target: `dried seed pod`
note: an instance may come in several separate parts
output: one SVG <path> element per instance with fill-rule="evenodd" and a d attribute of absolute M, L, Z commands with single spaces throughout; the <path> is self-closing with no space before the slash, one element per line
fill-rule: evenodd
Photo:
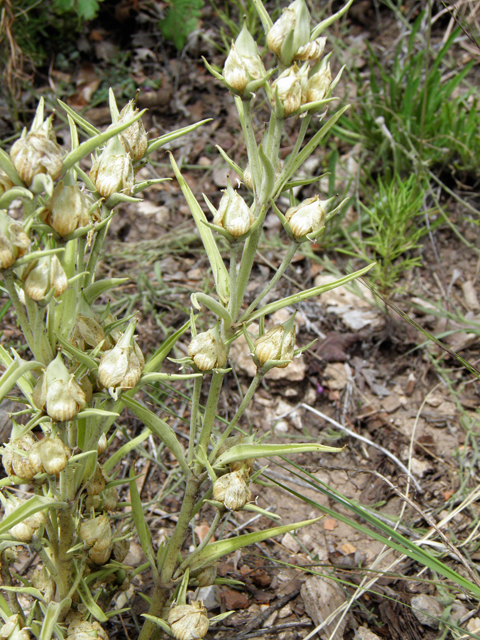
<path fill-rule="evenodd" d="M 112 552 L 113 544 L 111 540 L 107 545 L 105 541 L 100 541 L 94 544 L 92 548 L 89 551 L 89 559 L 97 565 L 102 565 L 106 563 L 110 558 Z"/>
<path fill-rule="evenodd" d="M 22 522 L 16 525 L 9 530 L 9 533 L 14 537 L 23 542 L 30 542 L 35 532 L 40 526 L 46 522 L 46 518 L 44 513 L 40 511 L 27 518 Z M 20 500 L 13 496 L 9 496 L 5 505 L 5 515 L 7 516 L 11 514 L 14 510 L 25 502 L 24 500 Z"/>
<path fill-rule="evenodd" d="M 122 540 L 118 540 L 113 543 L 113 554 L 115 559 L 120 563 L 124 561 L 128 554 L 130 549 L 130 542 L 127 538 Z"/>
<path fill-rule="evenodd" d="M 178 640 L 193 640 L 204 637 L 208 631 L 209 625 L 209 621 L 207 615 L 207 611 L 201 602 L 196 601 L 189 605 L 179 605 L 172 607 L 168 616 L 168 623 L 170 624 L 174 637 Z"/>
<path fill-rule="evenodd" d="M 134 175 L 131 155 L 127 152 L 117 136 L 113 136 L 109 141 L 100 157 L 93 160 L 90 176 L 94 183 L 98 193 L 105 198 L 109 198 L 113 193 L 120 192 L 131 195 L 134 183 Z"/>
<path fill-rule="evenodd" d="M 0 638 L 3 639 L 9 638 L 9 636 L 17 630 L 19 630 L 22 624 L 22 620 L 20 615 L 16 614 L 9 617 L 7 621 L 0 629 Z"/>
<path fill-rule="evenodd" d="M 16 260 L 27 253 L 30 245 L 30 239 L 23 229 L 22 225 L 11 218 L 4 211 L 0 211 L 0 269 L 6 269 L 14 264 Z"/>
<path fill-rule="evenodd" d="M 49 577 L 47 572 L 44 566 L 40 564 L 35 570 L 32 576 L 31 581 L 32 586 L 42 592 L 46 603 L 50 602 L 54 599 L 56 587 L 55 582 L 53 578 Z"/>
<path fill-rule="evenodd" d="M 108 636 L 106 632 L 97 621 L 89 622 L 83 619 L 83 615 L 77 611 L 71 610 L 68 615 L 66 621 L 69 625 L 67 631 L 67 640 L 92 640 L 92 638 L 96 638 L 99 640 L 108 640 Z"/>
<path fill-rule="evenodd" d="M 70 449 L 57 437 L 54 438 L 48 437 L 42 440 L 38 447 L 38 452 L 45 472 L 56 476 L 66 468 L 69 459 L 71 455 Z"/>
<path fill-rule="evenodd" d="M 69 373 L 59 353 L 55 359 L 47 366 L 45 377 L 46 383 L 45 408 L 48 415 L 55 421 L 62 422 L 70 420 L 77 415 L 78 412 L 85 407 L 86 401 L 85 394 L 74 378 L 74 375 Z"/>
<path fill-rule="evenodd" d="M 62 161 L 63 153 L 61 148 L 56 141 L 56 137 L 52 125 L 53 116 L 50 116 L 38 127 L 32 130 L 27 135 L 26 130 L 22 133 L 22 137 L 15 142 L 11 149 L 10 154 L 14 165 L 20 177 L 27 186 L 30 186 L 35 175 L 42 173 L 50 176 L 54 181 L 60 176 L 62 169 Z"/>
<path fill-rule="evenodd" d="M 105 511 L 111 511 L 115 510 L 118 502 L 118 493 L 116 487 L 110 487 L 105 489 L 103 493 L 103 497 L 104 501 L 103 503 L 103 507 Z"/>
<path fill-rule="evenodd" d="M 78 228 L 88 225 L 89 221 L 89 216 L 88 209 L 85 198 L 77 183 L 73 184 L 65 184 L 62 179 L 55 187 L 53 191 L 52 197 L 47 204 L 47 208 L 43 215 L 44 221 L 50 226 L 62 237 L 67 236 Z"/>
<path fill-rule="evenodd" d="M 86 486 L 86 490 L 88 494 L 92 496 L 100 494 L 105 488 L 107 480 L 104 475 L 102 467 L 98 465 L 95 470 L 93 477 L 89 480 Z"/>
<path fill-rule="evenodd" d="M 199 333 L 193 338 L 188 347 L 188 354 L 200 371 L 208 371 L 226 366 L 227 358 L 227 353 L 223 342 L 220 337 L 217 326 L 206 332 Z"/>
<path fill-rule="evenodd" d="M 242 508 L 251 498 L 251 492 L 245 479 L 241 472 L 236 471 L 227 474 L 219 478 L 213 485 L 213 496 L 215 500 L 222 502 L 228 510 L 235 511 Z"/>

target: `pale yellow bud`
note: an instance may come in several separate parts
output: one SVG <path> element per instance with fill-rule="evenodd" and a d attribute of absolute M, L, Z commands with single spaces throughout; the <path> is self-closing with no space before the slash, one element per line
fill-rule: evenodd
<path fill-rule="evenodd" d="M 129 389 L 135 387 L 140 379 L 144 366 L 144 358 L 142 353 L 135 341 L 132 345 L 121 346 L 118 344 L 112 349 L 105 352 L 101 359 L 98 371 L 100 383 L 106 388 L 110 388 Z"/>
<path fill-rule="evenodd" d="M 282 10 L 280 18 L 276 21 L 268 32 L 267 37 L 267 47 L 280 58 L 281 54 L 281 48 L 290 31 L 295 28 L 296 18 L 295 11 L 289 7 Z"/>
<path fill-rule="evenodd" d="M 316 233 L 324 226 L 325 214 L 325 201 L 321 201 L 317 195 L 304 201 L 298 205 L 287 210 L 285 217 L 289 223 L 291 231 L 295 238 L 299 239 L 303 238 L 309 234 Z"/>
<path fill-rule="evenodd" d="M 104 540 L 111 540 L 112 535 L 109 518 L 103 515 L 84 521 L 80 526 L 79 533 L 80 537 L 85 544 L 89 546 L 93 546 L 98 542 Z"/>
<path fill-rule="evenodd" d="M 47 414 L 55 421 L 62 422 L 70 420 L 82 409 L 85 407 L 86 402 L 84 392 L 75 380 L 74 375 L 69 373 L 61 358 L 59 353 L 57 358 L 48 365 L 46 372 L 46 387 L 47 385 L 45 405 Z"/>
<path fill-rule="evenodd" d="M 329 62 L 326 67 L 320 70 L 309 79 L 306 86 L 306 102 L 316 102 L 325 99 L 331 84 L 332 78 Z"/>
<path fill-rule="evenodd" d="M 201 602 L 196 601 L 189 605 L 179 605 L 172 607 L 168 616 L 168 622 L 171 627 L 174 637 L 178 640 L 195 640 L 203 637 L 207 634 L 209 626 L 209 621 L 207 615 L 207 611 Z"/>
<path fill-rule="evenodd" d="M 9 217 L 4 211 L 0 211 L 0 269 L 5 269 L 13 265 L 17 259 L 21 257 L 27 253 L 30 243 L 29 236 L 25 233 L 21 224 Z"/>
<path fill-rule="evenodd" d="M 29 297 L 37 302 L 42 301 L 53 286 L 54 291 L 54 296 L 58 297 L 64 293 L 68 287 L 68 279 L 59 259 L 56 255 L 48 255 L 40 258 L 33 266 L 27 269 L 25 279 L 25 292 Z"/>
<path fill-rule="evenodd" d="M 10 154 L 14 165 L 20 177 L 27 186 L 30 186 L 35 175 L 42 173 L 50 176 L 54 181 L 60 176 L 62 169 L 62 157 L 63 155 L 61 147 L 57 144 L 55 135 L 52 128 L 52 116 L 45 120 L 41 126 L 28 133 L 25 132 L 20 139 L 15 142 L 11 149 Z"/>
<path fill-rule="evenodd" d="M 134 175 L 131 155 L 126 150 L 116 135 L 108 143 L 100 157 L 94 159 L 90 173 L 90 178 L 92 179 L 99 194 L 106 198 L 110 197 L 114 192 L 120 192 L 131 195 L 134 183 Z"/>
<path fill-rule="evenodd" d="M 4 468 L 8 475 L 15 475 L 28 480 L 32 480 L 37 473 L 40 473 L 44 470 L 36 457 L 32 455 L 38 443 L 36 439 L 30 431 L 20 439 L 12 440 L 9 445 L 6 445 L 2 452 L 2 460 Z M 25 452 L 24 456 L 13 449 L 21 450 Z"/>
<path fill-rule="evenodd" d="M 250 229 L 255 220 L 254 215 L 242 197 L 230 185 L 224 193 L 220 202 L 218 210 L 213 220 L 213 223 L 223 228 L 236 239 L 246 234 Z"/>
<path fill-rule="evenodd" d="M 282 14 L 269 31 L 267 35 L 267 45 L 269 49 L 275 53 L 284 66 L 290 65 L 296 53 L 305 45 L 309 42 L 310 34 L 310 16 L 304 0 L 296 0 L 283 10 Z"/>
<path fill-rule="evenodd" d="M 97 495 L 101 493 L 105 488 L 107 480 L 106 479 L 102 467 L 98 465 L 95 470 L 93 477 L 89 480 L 86 486 L 87 493 L 91 496 Z"/>
<path fill-rule="evenodd" d="M 46 520 L 45 514 L 41 511 L 27 518 L 22 522 L 12 527 L 9 531 L 12 536 L 23 542 L 30 542 L 35 532 L 41 525 L 45 524 Z M 26 501 L 20 500 L 13 496 L 10 495 L 5 505 L 5 516 L 7 516 L 14 512 L 15 509 L 19 507 Z"/>
<path fill-rule="evenodd" d="M 255 354 L 260 367 L 269 361 L 273 360 L 290 361 L 293 359 L 295 346 L 295 325 L 291 319 L 286 324 L 287 328 L 283 325 L 278 325 L 269 330 L 255 341 Z M 289 362 L 277 366 L 282 369 L 288 366 Z"/>
<path fill-rule="evenodd" d="M 53 192 L 52 198 L 48 204 L 48 210 L 44 216 L 45 222 L 51 226 L 61 237 L 67 236 L 78 228 L 86 226 L 89 221 L 89 216 L 84 194 L 80 190 L 77 184 L 71 185 L 66 185 L 61 180 L 56 186 Z"/>
<path fill-rule="evenodd" d="M 234 511 L 243 507 L 251 498 L 251 492 L 245 479 L 242 473 L 238 471 L 234 471 L 219 478 L 213 485 L 213 496 L 215 500 L 222 502 L 228 510 Z"/>
<path fill-rule="evenodd" d="M 97 446 L 97 452 L 99 456 L 104 453 L 107 448 L 108 444 L 107 438 L 105 433 L 103 433 L 100 437 Z"/>
<path fill-rule="evenodd" d="M 200 371 L 208 371 L 225 366 L 227 359 L 227 355 L 224 344 L 219 335 L 218 329 L 215 327 L 206 332 L 199 333 L 190 343 L 188 347 L 188 354 L 193 360 Z"/>
<path fill-rule="evenodd" d="M 66 468 L 69 459 L 71 455 L 70 449 L 57 437 L 53 438 L 47 437 L 42 440 L 38 447 L 38 450 L 43 467 L 46 473 L 58 476 L 57 475 Z"/>
<path fill-rule="evenodd" d="M 302 61 L 311 60 L 309 61 L 317 60 L 322 54 L 324 50 L 326 42 L 326 37 L 320 37 L 315 40 L 309 42 L 298 49 L 294 57 L 294 60 Z"/>
<path fill-rule="evenodd" d="M 286 118 L 295 113 L 300 107 L 302 103 L 302 91 L 300 79 L 298 72 L 298 68 L 294 65 L 282 73 L 275 81 L 272 85 L 272 90 L 271 103 L 273 108 L 276 108 L 276 94 L 283 108 L 283 113 L 278 116 Z"/>
<path fill-rule="evenodd" d="M 140 160 L 144 155 L 148 146 L 148 138 L 142 120 L 139 119 L 118 135 L 126 150 L 130 155 L 133 161 Z M 131 100 L 124 107 L 120 113 L 118 121 L 112 126 L 116 126 L 125 123 L 137 114 L 139 110 L 136 106 L 135 100 Z"/>

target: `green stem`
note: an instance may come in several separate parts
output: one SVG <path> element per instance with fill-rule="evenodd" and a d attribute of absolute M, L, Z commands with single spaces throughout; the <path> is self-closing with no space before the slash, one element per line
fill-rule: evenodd
<path fill-rule="evenodd" d="M 30 323 L 24 310 L 23 306 L 20 301 L 17 294 L 14 283 L 13 272 L 7 269 L 3 274 L 4 278 L 4 283 L 14 307 L 20 327 L 27 342 L 33 353 L 33 335 Z"/>
<path fill-rule="evenodd" d="M 237 309 L 241 309 L 241 307 L 247 286 L 250 280 L 251 270 L 253 266 L 262 230 L 260 226 L 246 241 L 237 278 Z"/>
<path fill-rule="evenodd" d="M 105 239 L 110 225 L 105 223 L 97 233 L 95 237 L 86 268 L 87 274 L 85 275 L 84 284 L 85 287 L 95 282 L 95 274 L 99 257 L 104 245 Z M 102 206 L 103 211 L 107 209 Z"/>
<path fill-rule="evenodd" d="M 262 177 L 256 140 L 254 132 L 250 101 L 245 100 L 240 102 L 240 99 L 236 99 L 237 108 L 241 122 L 242 122 L 248 156 L 254 187 L 255 198 L 258 200 L 259 191 L 261 185 Z M 242 109 L 239 108 L 241 103 Z"/>
<path fill-rule="evenodd" d="M 235 321 L 238 311 L 237 288 L 237 263 L 239 247 L 238 243 L 234 243 L 230 245 L 230 265 L 229 269 L 230 283 L 230 299 L 228 308 L 231 318 Z"/>
<path fill-rule="evenodd" d="M 205 451 L 207 451 L 213 426 L 217 411 L 218 402 L 222 386 L 224 374 L 222 373 L 213 373 L 208 398 L 206 403 L 202 428 L 199 438 L 198 446 L 203 447 Z M 202 465 L 196 464 L 196 476 L 202 471 Z"/>
<path fill-rule="evenodd" d="M 192 461 L 195 444 L 195 440 L 197 427 L 201 388 L 202 388 L 203 378 L 199 377 L 194 379 L 194 386 L 192 398 L 191 413 L 189 442 L 187 459 L 187 463 L 190 465 Z"/>
<path fill-rule="evenodd" d="M 157 617 L 161 617 L 163 609 L 169 597 L 169 589 L 165 588 L 155 588 L 154 592 L 152 596 L 151 603 L 148 612 L 149 614 Z M 140 632 L 138 640 L 149 640 L 154 636 L 159 636 L 159 629 L 156 624 L 148 620 L 146 620 L 143 625 L 141 632 Z"/>
<path fill-rule="evenodd" d="M 291 168 L 297 157 L 306 134 L 312 116 L 309 114 L 302 119 L 301 127 L 293 149 L 287 162 L 280 175 L 275 182 L 273 198 L 274 200 L 279 196 L 283 189 L 286 182 L 287 182 Z"/>
<path fill-rule="evenodd" d="M 187 557 L 177 570 L 177 574 L 189 567 L 192 563 L 195 558 L 197 557 L 210 541 L 214 535 L 219 525 L 222 514 L 220 511 L 217 511 L 214 517 L 214 519 L 207 534 L 195 550 L 187 556 Z"/>
<path fill-rule="evenodd" d="M 259 369 L 252 381 L 249 388 L 242 401 L 235 415 L 226 429 L 216 444 L 210 456 L 210 463 L 214 461 L 218 451 L 232 431 L 247 408 L 256 390 L 265 374 L 263 370 Z"/>
<path fill-rule="evenodd" d="M 73 555 L 68 553 L 69 549 L 73 546 L 75 530 L 75 524 L 73 516 L 74 504 L 70 504 L 66 509 L 61 509 L 58 514 L 59 528 L 59 535 L 58 554 L 55 562 L 58 572 L 58 576 L 56 581 L 57 591 L 57 600 L 60 602 L 67 597 L 71 589 L 72 583 Z"/>
<path fill-rule="evenodd" d="M 239 323 L 248 320 L 248 317 L 258 305 L 273 288 L 283 275 L 290 264 L 293 257 L 299 245 L 299 243 L 292 241 L 280 266 L 271 281 L 250 305 L 240 318 Z"/>

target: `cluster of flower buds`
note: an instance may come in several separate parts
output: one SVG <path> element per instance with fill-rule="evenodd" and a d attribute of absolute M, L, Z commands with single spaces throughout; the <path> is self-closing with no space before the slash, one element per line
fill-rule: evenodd
<path fill-rule="evenodd" d="M 92 508 L 96 510 L 101 509 L 107 511 L 114 511 L 118 502 L 118 493 L 116 487 L 105 487 L 109 481 L 101 465 L 97 465 L 95 472 L 93 476 L 86 485 L 86 489 L 88 496 L 85 504 L 88 509 Z"/>
<path fill-rule="evenodd" d="M 48 366 L 45 373 L 40 376 L 34 389 L 33 396 L 34 403 L 37 408 L 45 411 L 55 422 L 64 422 L 72 419 L 86 406 L 86 397 L 84 391 L 75 380 L 73 374 L 70 374 L 63 361 L 60 352 L 57 356 Z"/>
<path fill-rule="evenodd" d="M 28 629 L 23 627 L 23 622 L 21 616 L 16 614 L 9 617 L 5 624 L 0 628 L 0 640 L 30 640 L 30 635 Z"/>
<path fill-rule="evenodd" d="M 0 270 L 10 268 L 16 261 L 28 252 L 30 241 L 28 236 L 23 229 L 22 225 L 11 218 L 3 211 L 0 210 Z"/>
<path fill-rule="evenodd" d="M 67 633 L 67 640 L 87 640 L 90 638 L 96 638 L 99 640 L 108 640 L 108 636 L 106 632 L 97 621 L 88 622 L 84 619 L 84 615 L 77 611 L 71 610 L 66 619 L 66 623 L 68 624 Z"/>
<path fill-rule="evenodd" d="M 102 515 L 83 522 L 80 527 L 79 534 L 81 539 L 90 548 L 88 554 L 91 561 L 97 565 L 103 565 L 109 560 L 113 547 L 113 540 L 112 532 L 108 516 Z"/>
<path fill-rule="evenodd" d="M 133 163 L 143 158 L 148 146 L 148 138 L 142 120 L 139 119 L 119 134 L 119 138 L 125 149 L 130 155 Z M 112 126 L 117 126 L 126 123 L 134 117 L 139 111 L 136 105 L 135 97 L 126 104 L 120 113 L 118 120 Z"/>
<path fill-rule="evenodd" d="M 296 63 L 287 69 L 272 83 L 271 104 L 279 118 L 287 118 L 296 114 L 301 107 L 311 105 L 312 112 L 318 108 L 316 103 L 326 99 L 329 93 L 332 79 L 329 61 L 325 59 L 320 64 L 318 70 L 313 71 L 310 77 L 308 68 L 299 69 Z"/>
<path fill-rule="evenodd" d="M 317 195 L 313 197 L 305 200 L 298 205 L 290 208 L 286 212 L 285 217 L 289 225 L 290 230 L 294 238 L 298 241 L 307 240 L 307 236 L 318 234 L 324 226 L 326 201 L 321 201 Z"/>
<path fill-rule="evenodd" d="M 214 216 L 213 223 L 226 231 L 236 240 L 248 233 L 255 220 L 254 215 L 242 197 L 232 187 L 229 182 L 227 189 L 222 196 L 216 215 Z"/>
<path fill-rule="evenodd" d="M 23 182 L 29 187 L 37 174 L 47 174 L 52 180 L 56 180 L 60 175 L 62 171 L 62 163 L 63 155 L 62 150 L 56 141 L 56 137 L 52 125 L 53 115 L 45 120 L 40 126 L 34 127 L 33 124 L 29 134 L 24 130 L 20 139 L 15 142 L 12 147 L 10 153 L 14 166 Z"/>
<path fill-rule="evenodd" d="M 10 440 L 12 441 L 2 449 L 2 462 L 6 473 L 10 476 L 17 476 L 26 480 L 32 480 L 37 473 L 43 473 L 43 468 L 37 450 L 38 441 L 30 431 L 19 439 Z M 19 451 L 26 452 L 23 456 Z"/>
<path fill-rule="evenodd" d="M 67 236 L 77 229 L 88 225 L 89 221 L 89 214 L 84 193 L 80 189 L 76 181 L 70 178 L 71 184 L 66 181 L 60 180 L 55 187 L 51 198 L 48 202 L 45 210 L 42 215 L 43 220 L 58 233 L 59 236 L 63 237 Z"/>
<path fill-rule="evenodd" d="M 215 481 L 213 488 L 213 495 L 214 499 L 224 504 L 225 508 L 231 511 L 235 511 L 244 507 L 247 502 L 251 500 L 252 495 L 248 485 L 248 474 L 243 470 L 237 470 L 226 474 Z"/>
<path fill-rule="evenodd" d="M 102 350 L 106 351 L 112 348 L 111 342 L 106 336 L 101 324 L 93 317 L 82 315 L 84 314 L 79 313 L 70 339 L 70 343 L 84 351 L 88 348 L 94 349 L 102 342 Z"/>
<path fill-rule="evenodd" d="M 140 379 L 145 363 L 144 357 L 140 349 L 134 340 L 133 335 L 135 328 L 135 321 L 132 321 L 125 332 L 118 341 L 115 347 L 105 352 L 100 361 L 98 372 L 99 381 L 106 389 L 130 389 L 135 387 Z"/>
<path fill-rule="evenodd" d="M 168 616 L 168 622 L 171 627 L 174 637 L 178 640 L 195 640 L 203 637 L 207 634 L 209 626 L 209 621 L 207 615 L 207 611 L 202 602 L 196 601 L 191 604 L 177 605 L 172 607 Z"/>
<path fill-rule="evenodd" d="M 28 265 L 23 275 L 25 293 L 34 301 L 39 302 L 43 300 L 49 291 L 53 288 L 54 292 L 54 297 L 58 297 L 64 293 L 68 287 L 68 279 L 60 261 L 56 255 L 49 255 L 41 257 L 36 261 Z"/>
<path fill-rule="evenodd" d="M 254 360 L 258 367 L 267 367 L 267 369 L 274 367 L 285 368 L 293 360 L 295 347 L 296 328 L 294 322 L 294 315 L 287 322 L 277 325 L 258 338 L 254 344 L 255 349 Z"/>
<path fill-rule="evenodd" d="M 224 367 L 227 361 L 227 353 L 223 342 L 219 334 L 217 325 L 208 331 L 197 334 L 192 340 L 188 346 L 188 354 L 197 368 L 204 372 L 213 370 Z"/>
<path fill-rule="evenodd" d="M 42 465 L 45 472 L 56 476 L 66 468 L 71 452 L 67 445 L 65 445 L 59 437 L 52 438 L 50 437 L 46 437 L 37 445 L 36 449 Z"/>
<path fill-rule="evenodd" d="M 30 542 L 38 529 L 46 523 L 46 517 L 43 511 L 39 511 L 33 515 L 26 518 L 21 522 L 13 526 L 9 531 L 10 534 L 18 540 L 24 542 Z M 8 516 L 21 506 L 24 501 L 20 500 L 13 496 L 9 496 L 5 503 L 5 516 Z"/>

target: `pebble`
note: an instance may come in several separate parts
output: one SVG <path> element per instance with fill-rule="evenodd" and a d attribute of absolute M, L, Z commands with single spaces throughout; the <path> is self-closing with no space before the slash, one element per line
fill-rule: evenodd
<path fill-rule="evenodd" d="M 420 623 L 421 624 L 438 630 L 441 615 L 442 617 L 443 609 L 437 600 L 433 597 L 426 594 L 421 594 L 417 596 L 414 596 L 411 600 L 411 605 L 415 616 Z"/>

